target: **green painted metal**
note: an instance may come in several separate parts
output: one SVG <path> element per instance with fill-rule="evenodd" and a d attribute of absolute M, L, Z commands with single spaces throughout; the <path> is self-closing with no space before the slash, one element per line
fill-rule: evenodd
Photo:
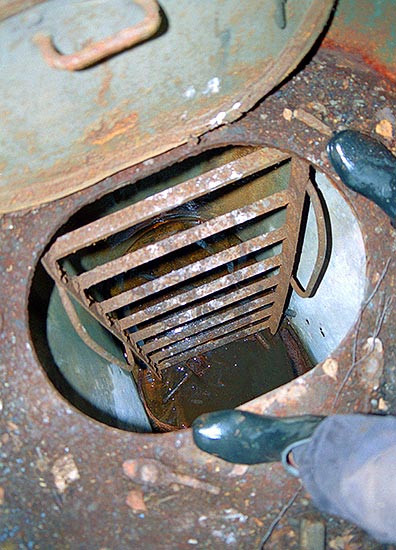
<path fill-rule="evenodd" d="M 51 0 L 0 22 L 2 77 L 0 87 L 2 123 L 0 161 L 2 176 L 0 191 L 0 211 L 10 211 L 41 204 L 91 185 L 111 174 L 194 139 L 220 125 L 236 120 L 284 78 L 307 53 L 327 20 L 333 0 L 288 0 L 281 23 L 279 17 L 279 2 L 274 0 L 257 1 L 223 0 L 166 0 L 161 3 L 162 25 L 153 38 L 90 68 L 72 73 L 47 66 L 34 40 L 38 33 L 48 33 L 60 53 L 69 54 L 141 21 L 144 15 L 141 7 L 130 0 L 97 1 L 93 2 Z"/>
<path fill-rule="evenodd" d="M 364 61 L 369 63 L 382 72 L 389 78 L 396 79 L 396 36 L 395 13 L 396 4 L 394 0 L 340 0 L 337 5 L 335 16 L 327 38 L 347 49 L 358 53 L 363 57 Z"/>

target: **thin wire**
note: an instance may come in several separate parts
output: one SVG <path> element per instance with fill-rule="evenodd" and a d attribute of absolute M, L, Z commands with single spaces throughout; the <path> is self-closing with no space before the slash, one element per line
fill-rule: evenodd
<path fill-rule="evenodd" d="M 358 336 L 361 328 L 363 313 L 378 291 L 381 284 L 388 270 L 389 266 L 391 262 L 391 258 L 388 258 L 384 268 L 373 290 L 369 296 L 365 301 L 362 306 L 356 328 L 356 330 L 352 352 L 352 360 L 351 365 L 343 379 L 336 393 L 333 403 L 333 409 L 337 408 L 338 401 L 343 390 L 353 371 L 358 363 L 356 359 L 357 353 Z M 381 317 L 381 322 L 378 328 L 381 328 L 385 313 Z M 378 336 L 379 331 L 377 326 L 374 338 Z"/>
<path fill-rule="evenodd" d="M 271 524 L 264 536 L 261 542 L 260 550 L 263 550 L 270 537 L 282 518 L 293 504 L 297 498 L 302 489 L 301 483 L 299 487 L 296 491 L 274 519 Z"/>

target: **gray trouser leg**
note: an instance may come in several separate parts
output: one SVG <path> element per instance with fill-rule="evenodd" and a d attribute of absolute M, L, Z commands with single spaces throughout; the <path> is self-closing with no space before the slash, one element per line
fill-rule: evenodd
<path fill-rule="evenodd" d="M 327 513 L 343 517 L 361 527 L 380 542 L 396 542 L 396 417 L 367 415 L 336 415 L 326 418 L 316 429 L 311 440 L 307 444 L 293 449 L 293 456 L 298 466 L 299 473 L 306 490 L 310 493 L 313 503 L 321 510 Z"/>

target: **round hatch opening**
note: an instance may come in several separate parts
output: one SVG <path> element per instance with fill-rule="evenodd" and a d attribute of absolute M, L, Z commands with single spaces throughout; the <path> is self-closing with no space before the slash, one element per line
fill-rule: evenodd
<path fill-rule="evenodd" d="M 335 350 L 356 321 L 363 298 L 366 264 L 364 245 L 355 213 L 327 177 L 303 160 L 272 148 L 230 146 L 210 151 L 184 161 L 106 195 L 81 209 L 56 233 L 36 269 L 29 301 L 30 327 L 37 354 L 51 382 L 68 401 L 84 413 L 108 425 L 136 432 L 167 431 L 187 427 L 202 412 L 237 407 L 302 375 Z"/>

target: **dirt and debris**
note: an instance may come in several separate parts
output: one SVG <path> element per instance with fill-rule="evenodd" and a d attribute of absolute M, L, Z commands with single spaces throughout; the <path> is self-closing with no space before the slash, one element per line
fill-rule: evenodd
<path fill-rule="evenodd" d="M 80 475 L 77 467 L 73 457 L 70 453 L 59 458 L 55 461 L 51 470 L 54 477 L 54 482 L 57 489 L 60 493 L 64 493 L 69 486 L 74 482 L 80 479 Z"/>
<path fill-rule="evenodd" d="M 223 548 L 227 539 L 240 549 L 258 548 L 265 532 L 296 490 L 296 483 L 277 464 L 253 466 L 232 476 L 233 466 L 199 452 L 193 445 L 190 431 L 162 435 L 134 434 L 107 427 L 82 414 L 63 399 L 48 379 L 37 342 L 33 342 L 28 312 L 29 286 L 34 268 L 50 239 L 71 214 L 108 191 L 211 147 L 227 144 L 270 145 L 308 159 L 332 178 L 353 205 L 365 240 L 367 259 L 367 294 L 374 288 L 374 273 L 382 270 L 387 257 L 394 256 L 394 237 L 389 222 L 372 203 L 342 188 L 330 168 L 325 151 L 327 136 L 293 118 L 288 122 L 283 115 L 284 109 L 303 109 L 313 114 L 334 131 L 352 127 L 375 136 L 376 112 L 396 105 L 396 92 L 393 84 L 355 58 L 342 52 L 322 50 L 304 68 L 235 125 L 231 124 L 202 137 L 199 144 L 195 141 L 154 159 L 153 163 L 133 167 L 84 191 L 33 210 L 4 216 L 1 220 L 3 232 L 1 265 L 3 276 L 0 292 L 5 312 L 1 333 L 1 361 L 0 365 L 2 412 L 1 485 L 5 494 L 1 520 L 1 544 L 11 547 L 64 549 L 66 540 L 71 548 L 79 548 L 88 541 L 93 548 L 188 548 L 189 540 L 197 541 L 200 548 Z M 378 389 L 370 392 L 352 377 L 340 393 L 338 412 L 377 411 L 372 402 L 387 408 L 387 413 L 396 414 L 396 354 L 394 316 L 386 315 L 378 333 L 374 334 L 380 302 L 375 299 L 371 307 L 366 308 L 360 324 L 358 348 L 372 336 L 381 339 L 383 351 L 383 370 Z M 327 413 L 332 410 L 335 392 L 351 365 L 355 341 L 353 329 L 332 356 L 338 364 L 337 382 L 318 367 L 299 378 L 300 391 L 278 391 L 259 397 L 254 406 L 271 414 Z M 171 485 L 150 485 L 144 500 L 151 513 L 132 513 L 125 500 L 136 482 L 123 474 L 122 464 L 129 460 L 149 459 L 162 462 L 168 470 L 221 489 L 219 494 L 194 488 L 175 480 L 181 491 L 170 495 Z M 299 550 L 299 526 L 302 518 L 324 518 L 311 505 L 306 495 L 300 495 L 283 518 L 267 542 L 265 550 Z M 383 546 L 346 522 L 325 516 L 327 542 L 350 549 L 381 550 Z M 34 465 L 38 458 L 36 446 L 53 466 L 66 445 L 72 449 L 80 477 L 59 493 L 50 470 L 39 471 Z M 383 281 L 388 296 L 395 294 L 396 269 L 392 264 Z M 248 517 L 247 521 L 223 520 L 221 510 L 234 509 Z M 69 476 L 60 461 L 55 471 L 63 480 Z M 315 110 L 311 102 L 323 105 L 325 109 Z M 396 149 L 393 137 L 387 146 Z M 347 94 L 341 86 L 347 81 Z M 155 505 L 166 498 L 165 505 Z"/>
<path fill-rule="evenodd" d="M 124 473 L 131 479 L 137 483 L 147 486 L 163 487 L 175 484 L 182 485 L 211 493 L 216 495 L 220 494 L 220 488 L 191 476 L 177 473 L 160 462 L 153 459 L 146 459 L 142 458 L 124 462 L 123 467 Z"/>
<path fill-rule="evenodd" d="M 133 512 L 137 513 L 142 512 L 147 512 L 147 507 L 144 500 L 144 496 L 143 491 L 139 490 L 131 490 L 128 494 L 126 500 L 126 504 L 131 508 Z"/>

